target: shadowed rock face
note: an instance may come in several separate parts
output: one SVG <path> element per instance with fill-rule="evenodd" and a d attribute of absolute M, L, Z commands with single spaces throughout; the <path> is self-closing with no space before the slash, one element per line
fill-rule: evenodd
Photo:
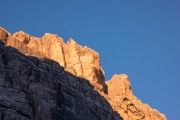
<path fill-rule="evenodd" d="M 87 47 L 83 47 L 79 45 L 71 38 L 67 43 L 63 43 L 63 39 L 54 34 L 46 33 L 42 38 L 38 38 L 31 36 L 26 33 L 21 31 L 13 34 L 8 33 L 4 28 L 0 28 L 0 39 L 4 42 L 1 42 L 0 55 L 0 90 L 1 88 L 0 97 L 0 115 L 1 119 L 43 119 L 43 120 L 48 119 L 79 120 L 83 119 L 90 120 L 121 120 L 121 116 L 126 120 L 166 120 L 165 116 L 156 110 L 151 108 L 146 104 L 144 104 L 134 96 L 127 75 L 123 74 L 119 75 L 114 75 L 111 80 L 105 82 L 104 73 L 100 65 L 100 58 L 97 52 Z M 4 47 L 6 46 L 12 46 L 10 47 Z M 118 114 L 114 111 L 118 111 Z"/>
<path fill-rule="evenodd" d="M 5 47 L 3 42 L 0 39 L 0 120 L 122 120 L 118 113 L 114 112 L 110 105 L 105 98 L 101 96 L 98 92 L 94 90 L 93 86 L 90 84 L 88 80 L 75 76 L 68 72 L 64 71 L 64 68 L 54 61 L 49 59 L 39 59 L 35 57 L 30 56 L 26 56 L 18 52 L 18 50 L 11 47 Z"/>

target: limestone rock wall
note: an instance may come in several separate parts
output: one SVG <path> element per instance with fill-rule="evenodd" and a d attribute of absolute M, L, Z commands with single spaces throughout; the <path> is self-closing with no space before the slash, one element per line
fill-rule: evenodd
<path fill-rule="evenodd" d="M 0 40 L 0 120 L 122 120 L 119 114 L 113 110 L 107 100 L 98 93 L 89 82 L 89 81 L 82 78 L 76 76 L 64 70 L 64 68 L 54 61 L 46 58 L 39 58 L 25 55 L 21 53 L 16 49 L 9 46 L 4 46 L 5 43 Z"/>
<path fill-rule="evenodd" d="M 79 77 L 81 77 L 87 79 L 94 85 L 95 89 L 101 92 L 107 93 L 107 87 L 105 83 L 104 74 L 104 73 L 100 65 L 100 61 L 99 54 L 93 50 L 89 48 L 80 46 L 72 39 L 70 39 L 67 43 L 67 44 L 63 42 L 63 39 L 53 34 L 47 33 L 41 38 L 32 37 L 26 33 L 25 33 L 21 31 L 13 34 L 10 38 L 7 45 L 9 45 L 18 49 L 22 49 L 21 48 L 14 44 L 10 44 L 10 41 L 11 43 L 13 38 L 14 42 L 16 40 L 24 44 L 22 45 L 28 49 L 30 49 L 29 48 L 33 50 L 38 52 L 38 54 L 44 54 L 42 55 L 38 55 L 39 58 L 44 56 L 48 58 L 56 61 L 60 63 L 61 66 L 65 67 L 66 70 Z M 30 55 L 37 56 L 31 53 L 30 54 Z M 28 55 L 27 51 L 25 55 Z"/>
<path fill-rule="evenodd" d="M 15 33 L 12 35 L 3 28 L 0 28 L 0 38 L 6 46 L 12 46 L 10 47 L 1 47 L 0 50 L 1 55 L 0 58 L 0 87 L 2 91 L 0 94 L 2 96 L 0 101 L 0 115 L 8 119 L 11 112 L 12 114 L 11 118 L 18 118 L 20 113 L 24 117 L 20 119 L 30 119 L 34 118 L 39 119 L 45 119 L 45 118 L 54 119 L 61 118 L 71 120 L 74 116 L 74 120 L 86 119 L 85 118 L 87 112 L 88 119 L 95 120 L 97 119 L 108 120 L 114 119 L 121 120 L 121 115 L 124 120 L 166 120 L 166 117 L 158 111 L 143 103 L 134 95 L 131 89 L 131 85 L 127 75 L 123 74 L 119 75 L 114 75 L 111 80 L 105 82 L 104 73 L 100 65 L 100 58 L 97 52 L 85 46 L 83 47 L 79 45 L 71 38 L 67 43 L 64 43 L 63 39 L 54 34 L 47 33 L 41 38 L 33 37 L 22 31 Z M 42 113 L 48 113 L 46 117 L 42 118 Z M 10 48 L 12 47 L 17 49 L 17 50 Z M 92 90 L 98 91 L 96 93 Z M 110 105 L 106 102 L 110 102 Z M 52 113 L 54 117 L 52 118 Z"/>
<path fill-rule="evenodd" d="M 131 89 L 131 85 L 127 75 L 123 74 L 118 75 L 116 74 L 108 81 L 106 83 L 108 86 L 108 91 L 109 101 L 114 110 L 119 112 L 118 113 L 126 120 L 166 120 L 166 117 L 162 114 L 157 111 L 157 110 L 150 108 L 150 106 L 146 104 L 143 104 L 138 98 L 134 96 L 132 91 Z"/>

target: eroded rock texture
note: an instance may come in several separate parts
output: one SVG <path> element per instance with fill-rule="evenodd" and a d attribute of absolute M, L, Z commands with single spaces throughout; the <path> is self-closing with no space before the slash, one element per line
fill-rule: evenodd
<path fill-rule="evenodd" d="M 105 82 L 104 73 L 100 65 L 100 58 L 97 52 L 87 47 L 83 47 L 79 45 L 71 38 L 67 43 L 63 43 L 63 39 L 54 34 L 46 33 L 42 38 L 38 38 L 31 36 L 26 33 L 21 31 L 13 34 L 8 33 L 4 28 L 0 28 L 0 38 L 1 40 L 0 55 L 0 115 L 1 119 L 22 119 L 26 120 L 30 119 L 45 120 L 49 119 L 76 120 L 121 120 L 121 115 L 126 120 L 166 120 L 165 116 L 156 110 L 149 107 L 149 105 L 143 103 L 134 96 L 127 75 L 122 74 L 120 75 L 114 75 L 111 80 Z M 4 47 L 9 46 L 11 47 Z"/>
<path fill-rule="evenodd" d="M 157 110 L 150 108 L 150 106 L 146 104 L 143 104 L 138 98 L 134 96 L 132 91 L 131 89 L 131 85 L 127 75 L 123 74 L 119 75 L 115 75 L 108 81 L 106 83 L 108 86 L 108 97 L 110 98 L 109 101 L 115 111 L 116 111 L 126 120 L 166 120 L 166 117 L 162 114 L 157 111 Z"/>
<path fill-rule="evenodd" d="M 86 47 L 83 47 L 79 45 L 72 39 L 70 39 L 67 43 L 67 44 L 63 42 L 63 39 L 53 34 L 47 33 L 41 38 L 32 37 L 26 33 L 25 33 L 21 31 L 12 35 L 9 39 L 7 45 L 9 45 L 18 49 L 24 49 L 20 51 L 27 55 L 31 55 L 41 57 L 46 57 L 56 61 L 60 63 L 61 66 L 65 67 L 65 70 L 70 72 L 75 75 L 79 77 L 82 77 L 89 80 L 94 86 L 97 91 L 107 93 L 107 87 L 105 83 L 104 74 L 104 73 L 100 65 L 100 61 L 99 54 L 91 49 Z M 20 47 L 22 46 L 18 44 L 18 42 L 23 43 L 24 48 Z M 16 42 L 17 40 L 17 45 L 13 43 Z M 26 49 L 28 47 L 30 50 Z"/>
<path fill-rule="evenodd" d="M 118 113 L 114 112 L 110 105 L 105 98 L 100 95 L 89 82 L 89 81 L 79 77 L 77 77 L 72 74 L 63 70 L 65 69 L 56 62 L 45 58 L 39 59 L 35 57 L 30 56 L 26 56 L 23 54 L 18 52 L 18 50 L 11 47 L 5 47 L 3 42 L 0 39 L 0 120 L 122 120 Z"/>

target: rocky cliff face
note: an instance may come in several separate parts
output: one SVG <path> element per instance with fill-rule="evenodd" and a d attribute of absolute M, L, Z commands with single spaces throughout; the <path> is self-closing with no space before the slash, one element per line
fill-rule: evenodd
<path fill-rule="evenodd" d="M 166 120 L 165 116 L 164 115 L 159 113 L 157 110 L 150 108 L 150 106 L 146 104 L 143 104 L 138 98 L 134 96 L 132 91 L 131 89 L 131 85 L 127 75 L 123 74 L 119 75 L 115 75 L 108 81 L 106 83 L 108 86 L 108 96 L 110 97 L 109 101 L 115 111 L 116 111 L 126 120 Z"/>
<path fill-rule="evenodd" d="M 97 92 L 88 80 L 74 75 L 69 72 L 65 71 L 63 67 L 57 62 L 44 57 L 45 58 L 39 58 L 44 56 L 42 54 L 33 54 L 34 56 L 36 55 L 39 57 L 28 56 L 23 54 L 22 52 L 30 54 L 26 52 L 33 52 L 24 43 L 18 42 L 9 42 L 12 40 L 11 37 L 7 39 L 4 35 L 0 35 L 0 99 L 0 120 L 122 120 L 119 114 L 113 110 L 111 106 L 106 99 Z M 20 49 L 16 49 L 10 46 L 5 46 L 5 42 L 1 42 L 3 37 L 3 41 L 6 41 L 6 45 L 14 43 L 10 45 L 14 45 Z"/>
<path fill-rule="evenodd" d="M 120 115 L 126 120 L 166 120 L 165 116 L 157 111 L 151 108 L 146 104 L 141 103 L 133 94 L 130 87 L 130 83 L 127 76 L 123 74 L 121 75 L 114 75 L 112 79 L 106 82 L 104 78 L 104 72 L 101 67 L 99 54 L 95 51 L 87 47 L 83 47 L 79 45 L 71 38 L 67 43 L 63 43 L 63 39 L 54 34 L 46 33 L 42 38 L 38 38 L 31 36 L 24 32 L 20 31 L 11 35 L 4 29 L 0 27 L 0 38 L 3 42 L 5 46 L 1 45 L 0 58 L 1 64 L 0 83 L 1 89 L 0 95 L 2 99 L 0 103 L 0 115 L 4 118 L 9 119 L 8 117 L 14 118 L 29 119 L 65 119 L 72 120 L 89 119 L 93 120 L 100 119 L 104 120 L 113 119 L 121 119 Z M 17 49 L 18 50 L 12 49 L 12 47 Z M 8 103 L 4 101 L 9 100 Z M 115 111 L 116 111 L 120 114 L 118 115 Z M 9 114 L 13 111 L 12 115 Z M 12 46 L 10 47 L 4 47 L 6 46 Z M 45 117 L 44 113 L 47 113 Z"/>
<path fill-rule="evenodd" d="M 21 31 L 16 33 L 11 36 L 7 42 L 7 45 L 14 47 L 18 49 L 21 49 L 20 45 L 17 45 L 12 42 L 16 41 L 24 44 L 23 46 L 25 46 L 31 49 L 29 52 L 27 48 L 24 48 L 24 49 L 20 51 L 24 53 L 27 55 L 31 55 L 41 57 L 46 57 L 56 61 L 68 71 L 75 75 L 79 77 L 82 77 L 89 80 L 94 86 L 97 91 L 107 93 L 107 87 L 104 81 L 104 73 L 100 65 L 100 59 L 98 53 L 94 51 L 89 48 L 80 46 L 72 39 L 70 39 L 67 43 L 67 44 L 63 42 L 63 39 L 53 34 L 47 33 L 41 38 L 32 37 L 29 35 Z"/>

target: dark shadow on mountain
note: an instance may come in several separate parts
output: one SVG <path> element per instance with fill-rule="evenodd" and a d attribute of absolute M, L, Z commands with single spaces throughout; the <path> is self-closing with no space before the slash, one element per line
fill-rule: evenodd
<path fill-rule="evenodd" d="M 90 83 L 89 81 L 83 78 L 75 76 L 69 72 L 65 71 L 63 67 L 57 62 L 46 58 L 39 58 L 32 56 L 27 56 L 21 53 L 16 49 L 9 46 L 5 46 L 4 42 L 0 41 L 0 120 L 8 120 L 12 119 L 15 120 L 122 120 L 119 114 L 113 110 L 111 106 L 106 99 L 97 92 Z"/>

